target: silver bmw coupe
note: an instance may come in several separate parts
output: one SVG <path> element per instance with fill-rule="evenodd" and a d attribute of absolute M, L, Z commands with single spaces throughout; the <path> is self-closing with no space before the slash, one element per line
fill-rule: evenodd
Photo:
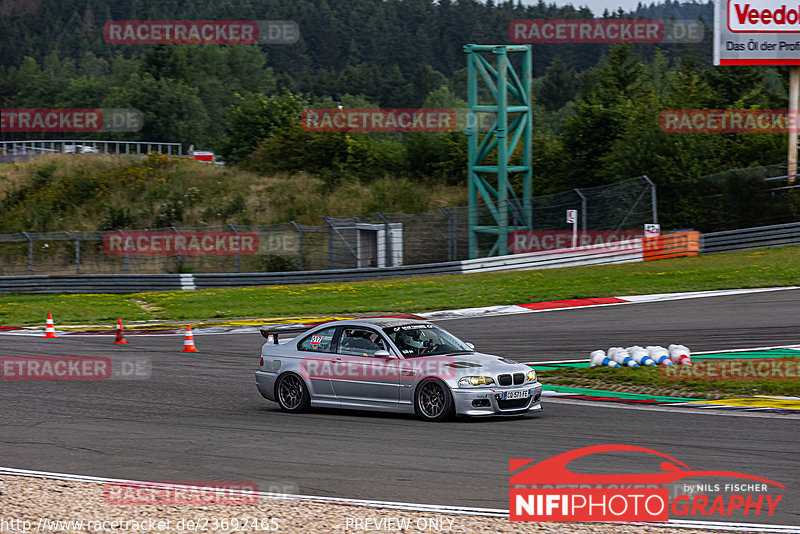
<path fill-rule="evenodd" d="M 260 331 L 267 341 L 262 348 L 259 368 L 255 373 L 257 387 L 263 397 L 278 404 L 285 412 L 301 412 L 313 407 L 346 408 L 416 414 L 426 421 L 442 421 L 454 416 L 520 415 L 541 410 L 541 386 L 532 367 L 502 357 L 476 352 L 472 344 L 464 342 L 432 323 L 407 319 L 371 318 L 328 322 L 312 328 L 265 328 Z M 295 335 L 290 339 L 278 339 L 283 334 Z"/>

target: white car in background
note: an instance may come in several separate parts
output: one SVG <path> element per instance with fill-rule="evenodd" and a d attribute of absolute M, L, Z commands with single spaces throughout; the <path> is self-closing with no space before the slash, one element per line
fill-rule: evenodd
<path fill-rule="evenodd" d="M 77 144 L 65 144 L 63 147 L 63 153 L 75 154 L 76 153 L 99 153 L 100 151 L 95 147 L 89 145 Z"/>

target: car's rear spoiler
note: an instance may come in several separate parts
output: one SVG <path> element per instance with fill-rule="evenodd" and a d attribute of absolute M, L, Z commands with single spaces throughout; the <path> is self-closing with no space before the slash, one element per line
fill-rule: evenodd
<path fill-rule="evenodd" d="M 261 328 L 260 331 L 261 334 L 269 343 L 270 335 L 273 339 L 273 343 L 277 345 L 279 334 L 295 334 L 304 332 L 310 330 L 313 326 L 299 325 L 290 325 L 286 326 L 280 325 L 282 326 L 273 326 Z"/>

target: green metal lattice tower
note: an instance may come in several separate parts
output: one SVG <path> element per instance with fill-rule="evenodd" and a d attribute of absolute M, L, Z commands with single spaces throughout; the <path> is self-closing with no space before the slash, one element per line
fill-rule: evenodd
<path fill-rule="evenodd" d="M 510 232 L 516 229 L 532 229 L 532 114 L 531 99 L 532 51 L 530 45 L 481 45 L 469 44 L 464 47 L 468 63 L 468 134 L 469 252 L 470 258 L 477 258 L 480 245 L 487 245 L 494 239 L 488 256 L 509 254 L 508 240 Z M 493 113 L 496 117 L 488 131 L 482 135 L 478 130 L 480 113 Z M 479 104 L 479 80 L 483 81 L 493 102 L 489 104 Z M 509 58 L 512 53 L 522 55 L 521 72 L 517 73 Z M 518 174 L 522 179 L 522 195 L 518 195 L 513 186 Z M 512 165 L 511 160 L 516 150 L 521 156 L 521 165 Z M 495 67 L 482 53 L 495 54 Z"/>

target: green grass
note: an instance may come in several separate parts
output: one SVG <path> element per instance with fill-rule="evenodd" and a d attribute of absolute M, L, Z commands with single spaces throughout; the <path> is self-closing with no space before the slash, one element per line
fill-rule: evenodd
<path fill-rule="evenodd" d="M 55 154 L 42 156 L 25 163 L 0 167 L 0 233 L 41 232 L 64 229 L 90 231 L 151 228 L 174 226 L 262 225 L 294 220 L 301 224 L 322 225 L 320 215 L 349 216 L 377 211 L 413 213 L 466 203 L 466 187 L 393 176 L 377 176 L 370 181 L 345 180 L 332 185 L 310 174 L 260 176 L 237 168 L 220 168 L 186 159 L 155 154 L 140 159 L 119 155 L 83 155 Z"/>
<path fill-rule="evenodd" d="M 552 370 L 545 370 L 537 372 L 543 384 L 568 386 L 594 389 L 679 397 L 712 399 L 759 395 L 800 396 L 800 381 L 727 381 L 721 380 L 699 381 L 684 381 L 668 380 L 662 377 L 660 367 L 623 368 L 596 367 L 592 368 L 568 368 Z M 795 362 L 799 358 L 790 358 Z"/>
<path fill-rule="evenodd" d="M 784 286 L 800 283 L 800 247 L 785 247 L 753 251 L 745 251 L 629 264 L 501 273 L 423 277 L 360 282 L 271 286 L 251 288 L 144 293 L 125 295 L 0 295 L 0 326 L 41 325 L 48 312 L 54 313 L 57 325 L 115 322 L 118 316 L 127 321 L 142 320 L 198 320 L 219 318 L 268 317 L 381 312 L 397 313 L 505 304 L 520 304 L 552 300 L 736 288 Z"/>

